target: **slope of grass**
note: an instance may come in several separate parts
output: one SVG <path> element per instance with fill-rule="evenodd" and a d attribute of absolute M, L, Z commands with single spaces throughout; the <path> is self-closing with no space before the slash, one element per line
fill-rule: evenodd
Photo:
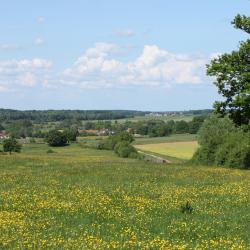
<path fill-rule="evenodd" d="M 181 165 L 169 165 L 149 163 L 137 160 L 117 158 L 112 152 L 83 149 L 76 144 L 71 146 L 53 149 L 55 153 L 47 154 L 48 147 L 44 145 L 26 145 L 21 154 L 5 155 L 0 155 L 0 249 L 154 249 L 250 249 L 250 187 L 250 171 L 205 167 L 193 167 Z M 184 204 L 189 201 L 194 211 L 190 214 L 181 212 L 180 207 Z"/>

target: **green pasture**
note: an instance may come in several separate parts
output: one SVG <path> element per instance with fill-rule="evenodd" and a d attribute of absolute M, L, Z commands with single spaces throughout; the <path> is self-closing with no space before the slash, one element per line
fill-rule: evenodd
<path fill-rule="evenodd" d="M 137 149 L 145 151 L 159 154 L 163 155 L 177 158 L 185 160 L 191 159 L 194 153 L 197 149 L 198 145 L 197 141 L 185 141 L 183 142 L 174 142 L 158 143 L 150 144 L 138 145 L 134 145 Z"/>
<path fill-rule="evenodd" d="M 135 138 L 135 141 L 132 143 L 135 145 L 154 144 L 159 143 L 171 142 L 175 142 L 192 141 L 196 141 L 197 139 L 197 135 L 195 134 L 173 134 L 168 136 L 162 137 L 143 137 Z"/>
<path fill-rule="evenodd" d="M 199 166 L 197 167 L 178 164 L 156 164 L 140 160 L 119 158 L 110 151 L 100 151 L 92 149 L 82 148 L 77 143 L 67 147 L 53 148 L 54 153 L 47 153 L 49 148 L 46 144 L 26 144 L 22 153 L 9 155 L 0 153 L 0 249 L 250 249 L 250 185 L 250 171 Z M 193 208 L 192 213 L 181 212 L 181 207 L 186 205 L 187 200 Z"/>

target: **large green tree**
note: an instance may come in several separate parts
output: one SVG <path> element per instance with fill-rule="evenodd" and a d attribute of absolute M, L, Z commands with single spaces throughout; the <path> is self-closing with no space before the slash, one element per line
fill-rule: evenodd
<path fill-rule="evenodd" d="M 50 146 L 56 147 L 59 146 L 64 146 L 68 144 L 68 139 L 66 133 L 61 131 L 55 130 L 51 130 L 53 131 L 49 131 L 46 137 L 46 141 L 49 145 Z"/>
<path fill-rule="evenodd" d="M 12 138 L 8 138 L 10 139 L 5 139 L 3 142 L 3 148 L 4 152 L 9 152 L 10 155 L 13 152 L 20 152 L 22 147 L 22 145 L 18 143 L 16 139 Z"/>
<path fill-rule="evenodd" d="M 215 82 L 214 82 L 218 89 L 218 92 L 224 97 L 223 101 L 217 102 L 214 105 L 216 112 L 224 116 L 228 114 L 231 119 L 238 125 L 249 124 L 250 122 L 250 40 L 248 39 L 245 41 L 240 43 L 238 50 L 223 54 L 217 58 L 213 59 L 209 65 L 207 65 L 207 74 L 215 78 Z M 250 35 L 250 17 L 242 15 L 237 15 L 232 23 L 234 27 L 243 31 Z"/>

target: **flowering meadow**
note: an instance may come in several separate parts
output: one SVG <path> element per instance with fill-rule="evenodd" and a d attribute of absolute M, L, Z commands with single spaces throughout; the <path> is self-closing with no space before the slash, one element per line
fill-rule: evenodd
<path fill-rule="evenodd" d="M 250 171 L 221 168 L 199 166 L 156 164 L 133 159 L 123 159 L 116 156 L 110 151 L 104 151 L 82 148 L 77 144 L 60 148 L 55 148 L 53 152 L 48 153 L 48 146 L 31 144 L 24 146 L 22 154 L 0 155 L 0 249 L 250 249 Z M 192 208 L 191 212 L 183 212 L 180 208 L 188 202 Z"/>

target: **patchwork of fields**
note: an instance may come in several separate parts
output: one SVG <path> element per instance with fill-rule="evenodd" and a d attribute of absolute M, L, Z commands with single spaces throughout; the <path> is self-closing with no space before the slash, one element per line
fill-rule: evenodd
<path fill-rule="evenodd" d="M 155 164 L 138 160 L 117 158 L 112 152 L 82 148 L 77 144 L 66 147 L 53 149 L 55 153 L 47 154 L 48 146 L 31 144 L 25 146 L 22 154 L 0 155 L 0 249 L 7 249 L 250 249 L 250 172 L 232 169 L 178 165 Z M 179 208 L 188 201 L 194 209 L 191 214 L 182 213 Z"/>

